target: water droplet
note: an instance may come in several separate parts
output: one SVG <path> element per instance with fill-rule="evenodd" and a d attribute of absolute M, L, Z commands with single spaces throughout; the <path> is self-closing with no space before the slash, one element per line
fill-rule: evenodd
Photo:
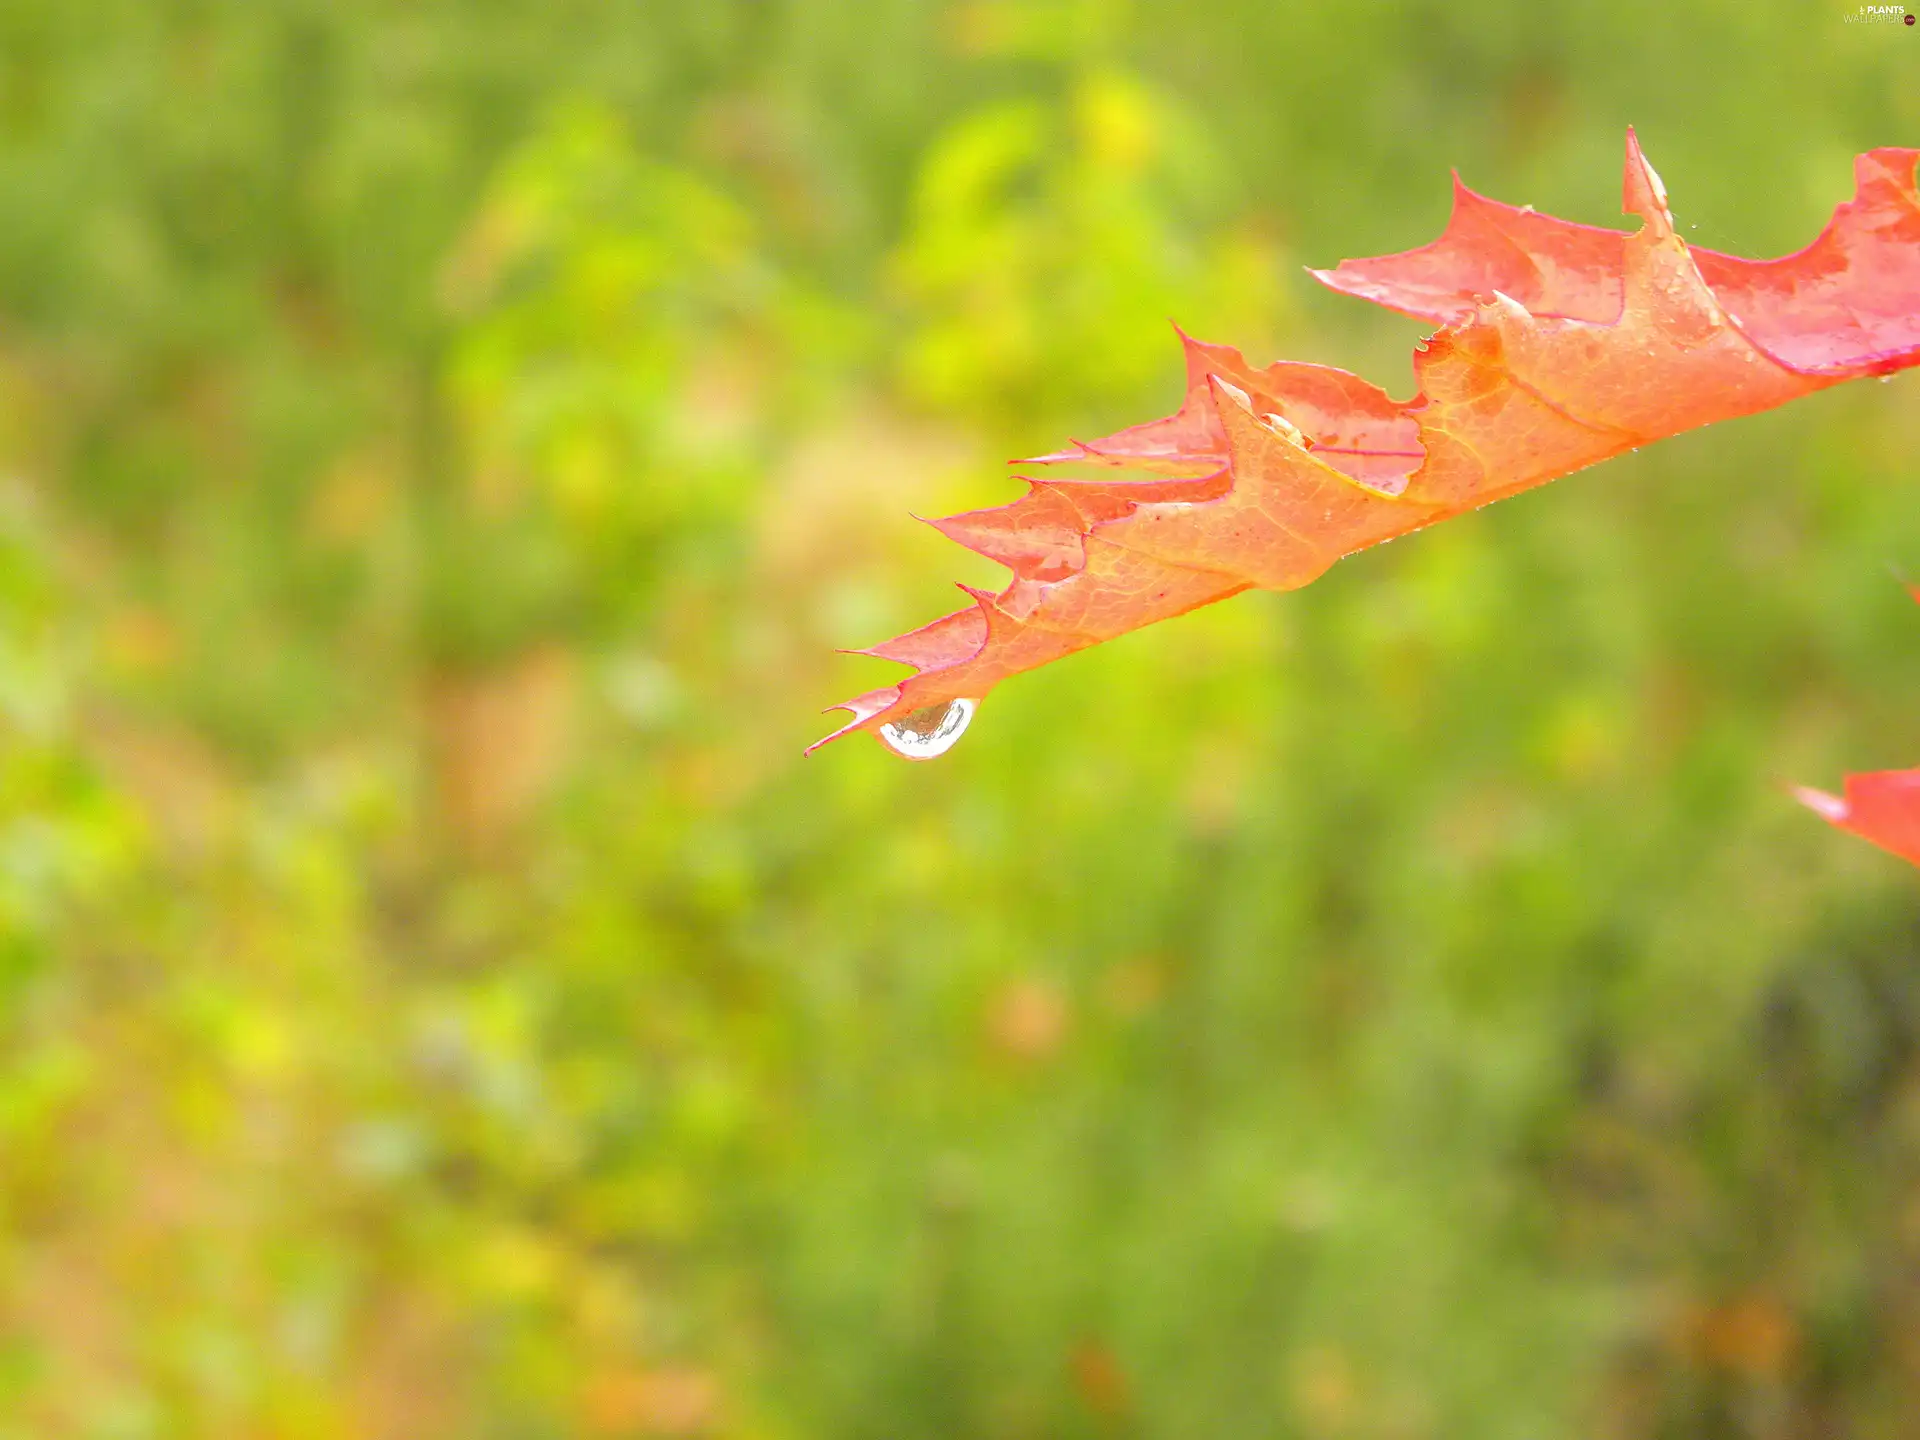
<path fill-rule="evenodd" d="M 935 758 L 950 749 L 966 730 L 977 707 L 976 700 L 961 698 L 949 702 L 927 706 L 909 713 L 899 721 L 879 726 L 878 735 L 897 754 L 909 759 L 920 760 Z"/>
<path fill-rule="evenodd" d="M 1270 431 L 1293 444 L 1305 448 L 1306 442 L 1304 435 L 1299 429 L 1284 417 L 1276 413 L 1267 413 L 1259 417 Z"/>

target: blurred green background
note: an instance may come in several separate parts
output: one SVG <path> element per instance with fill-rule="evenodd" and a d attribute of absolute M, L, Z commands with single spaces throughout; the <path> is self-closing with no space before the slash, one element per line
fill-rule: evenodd
<path fill-rule="evenodd" d="M 1448 166 L 1495 197 L 1616 225 L 1623 128 L 1637 124 L 1690 240 L 1750 255 L 1798 248 L 1850 192 L 1854 151 L 1920 140 L 1920 37 L 1831 3 L 1285 5 L 1264 1 L 9 0 L 0 6 L 0 1437 L 830 1437 L 1896 1437 L 1920 1416 L 1920 879 L 1793 806 L 1782 784 L 1920 761 L 1920 617 L 1897 578 L 1920 573 L 1920 407 L 1912 374 L 1688 436 L 1341 565 L 1304 592 L 1240 597 L 1005 685 L 948 758 L 916 767 L 862 738 L 801 760 L 824 706 L 896 672 L 837 654 L 927 620 L 999 572 L 908 519 L 1012 498 L 1002 460 L 1167 412 L 1180 391 L 1171 317 L 1202 338 L 1355 368 L 1405 394 L 1416 325 L 1316 290 L 1300 267 L 1424 243 L 1445 220 Z"/>

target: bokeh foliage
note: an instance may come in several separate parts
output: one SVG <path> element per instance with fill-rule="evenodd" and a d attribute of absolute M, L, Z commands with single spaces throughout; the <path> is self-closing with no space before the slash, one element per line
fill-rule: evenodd
<path fill-rule="evenodd" d="M 1341 565 L 1303 593 L 1244 597 L 1009 684 L 940 764 L 910 767 L 863 740 L 801 760 L 820 705 L 877 681 L 879 665 L 832 655 L 930 617 L 993 571 L 906 519 L 1011 496 L 998 460 L 1164 412 L 1178 391 L 1168 319 L 1251 352 L 1347 363 L 1403 391 L 1414 327 L 1313 290 L 1298 265 L 1407 247 L 1437 232 L 1450 164 L 1495 196 L 1611 224 L 1623 126 L 1633 121 L 1700 242 L 1768 255 L 1802 244 L 1848 190 L 1851 153 L 1920 135 L 1913 32 L 1844 24 L 1840 4 L 1314 6 L 1105 0 L 624 3 L 393 0 L 9 0 L 0 6 L 0 1437 L 351 1436 L 1899 1436 L 1920 1401 L 1920 898 L 1909 871 L 1795 810 L 1779 785 L 1920 758 L 1920 618 L 1890 573 L 1920 573 L 1920 409 L 1911 375 L 1690 436 Z"/>

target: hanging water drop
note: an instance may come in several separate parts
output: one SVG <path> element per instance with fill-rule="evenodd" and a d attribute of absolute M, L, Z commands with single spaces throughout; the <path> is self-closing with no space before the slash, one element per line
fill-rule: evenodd
<path fill-rule="evenodd" d="M 976 700 L 963 698 L 924 707 L 909 713 L 897 722 L 880 725 L 877 735 L 896 753 L 908 759 L 922 760 L 935 758 L 950 749 L 966 730 L 977 707 Z"/>

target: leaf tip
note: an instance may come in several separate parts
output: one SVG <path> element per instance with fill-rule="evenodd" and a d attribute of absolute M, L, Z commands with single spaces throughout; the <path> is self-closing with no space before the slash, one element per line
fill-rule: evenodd
<path fill-rule="evenodd" d="M 1639 216 L 1650 224 L 1672 228 L 1666 187 L 1646 157 L 1632 126 L 1628 126 L 1626 134 L 1626 155 L 1623 180 L 1623 213 Z"/>
<path fill-rule="evenodd" d="M 1792 796 L 1801 804 L 1832 824 L 1845 826 L 1851 817 L 1850 807 L 1842 797 L 1812 787 L 1795 786 L 1790 788 Z"/>
<path fill-rule="evenodd" d="M 1239 408 L 1249 414 L 1253 413 L 1253 406 L 1248 393 L 1237 385 L 1216 374 L 1210 374 L 1207 379 L 1217 407 L 1222 395 L 1230 397 Z"/>
<path fill-rule="evenodd" d="M 863 727 L 870 721 L 890 708 L 899 701 L 902 691 L 899 685 L 882 688 L 827 707 L 821 713 L 828 714 L 838 711 L 846 711 L 852 714 L 853 718 L 835 730 L 805 748 L 802 756 L 810 756 L 814 751 Z"/>
<path fill-rule="evenodd" d="M 1011 465 L 1071 463 L 1085 460 L 1091 455 L 1098 454 L 1091 447 L 1076 439 L 1069 438 L 1069 448 L 1034 456 L 1011 459 L 1005 463 Z"/>

